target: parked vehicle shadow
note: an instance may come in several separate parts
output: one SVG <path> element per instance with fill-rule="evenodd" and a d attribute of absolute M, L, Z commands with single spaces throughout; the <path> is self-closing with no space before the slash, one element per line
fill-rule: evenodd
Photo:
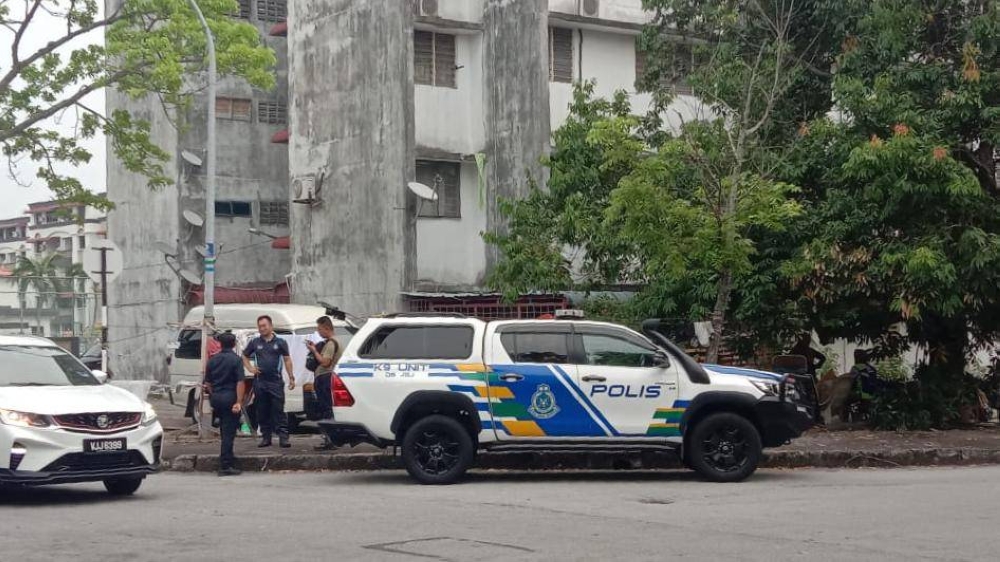
<path fill-rule="evenodd" d="M 694 472 L 687 470 L 567 470 L 562 471 L 548 470 L 531 471 L 479 470 L 472 469 L 462 481 L 460 485 L 488 484 L 501 482 L 505 483 L 568 482 L 678 482 L 709 483 Z M 386 470 L 360 473 L 353 473 L 348 476 L 351 480 L 358 483 L 399 484 L 417 485 L 403 470 Z M 799 472 L 788 470 L 764 470 L 756 472 L 745 483 L 764 482 L 784 482 L 793 481 L 799 478 Z M 712 484 L 722 486 L 726 484 Z"/>
<path fill-rule="evenodd" d="M 142 501 L 152 496 L 140 494 L 135 496 L 125 497 L 114 496 L 106 492 L 101 483 L 83 487 L 79 485 L 31 487 L 0 487 L 0 508 L 15 507 L 37 507 L 82 505 L 103 502 L 134 501 Z"/>

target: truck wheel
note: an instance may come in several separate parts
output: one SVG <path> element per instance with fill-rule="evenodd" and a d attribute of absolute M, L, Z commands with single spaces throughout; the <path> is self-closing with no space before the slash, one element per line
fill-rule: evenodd
<path fill-rule="evenodd" d="M 473 459 L 474 449 L 473 441 L 467 430 L 455 419 L 440 415 L 433 415 L 421 419 L 407 430 L 402 441 L 402 457 L 404 465 L 410 475 L 422 484 L 451 484 L 460 479 L 471 465 Z"/>
<path fill-rule="evenodd" d="M 119 478 L 117 479 L 108 479 L 103 482 L 106 489 L 112 496 L 129 496 L 135 493 L 141 486 L 143 478 Z"/>
<path fill-rule="evenodd" d="M 762 454 L 762 447 L 760 435 L 753 423 L 741 415 L 727 412 L 721 412 L 707 416 L 695 425 L 690 436 L 688 452 L 688 460 L 692 468 L 708 480 L 716 482 L 737 482 L 745 479 L 756 471 Z"/>

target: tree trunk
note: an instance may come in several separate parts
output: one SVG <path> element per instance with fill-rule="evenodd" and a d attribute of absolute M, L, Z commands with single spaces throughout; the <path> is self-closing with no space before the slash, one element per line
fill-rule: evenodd
<path fill-rule="evenodd" d="M 723 340 L 727 309 L 732 289 L 732 275 L 729 271 L 722 273 L 717 286 L 717 299 L 711 317 L 712 332 L 706 358 L 706 362 L 714 364 L 718 362 Z"/>

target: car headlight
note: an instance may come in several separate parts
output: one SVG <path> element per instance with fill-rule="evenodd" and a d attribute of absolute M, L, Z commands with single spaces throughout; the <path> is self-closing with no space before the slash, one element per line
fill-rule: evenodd
<path fill-rule="evenodd" d="M 40 428 L 49 427 L 51 424 L 47 416 L 36 414 L 11 410 L 0 409 L 0 421 L 4 424 L 19 427 L 33 427 Z"/>
<path fill-rule="evenodd" d="M 780 393 L 779 383 L 768 380 L 759 380 L 755 379 L 750 381 L 756 388 L 766 395 L 771 396 L 776 396 Z"/>
<path fill-rule="evenodd" d="M 151 404 L 147 402 L 145 406 L 142 418 L 142 424 L 147 425 L 151 424 L 157 420 L 157 415 L 154 408 Z"/>

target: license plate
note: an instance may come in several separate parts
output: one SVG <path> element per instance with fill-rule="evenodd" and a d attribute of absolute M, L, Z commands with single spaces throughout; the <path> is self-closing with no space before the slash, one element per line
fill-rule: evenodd
<path fill-rule="evenodd" d="M 126 451 L 127 447 L 126 438 L 117 438 L 115 439 L 105 439 L 83 440 L 83 447 L 85 453 L 105 453 Z"/>

